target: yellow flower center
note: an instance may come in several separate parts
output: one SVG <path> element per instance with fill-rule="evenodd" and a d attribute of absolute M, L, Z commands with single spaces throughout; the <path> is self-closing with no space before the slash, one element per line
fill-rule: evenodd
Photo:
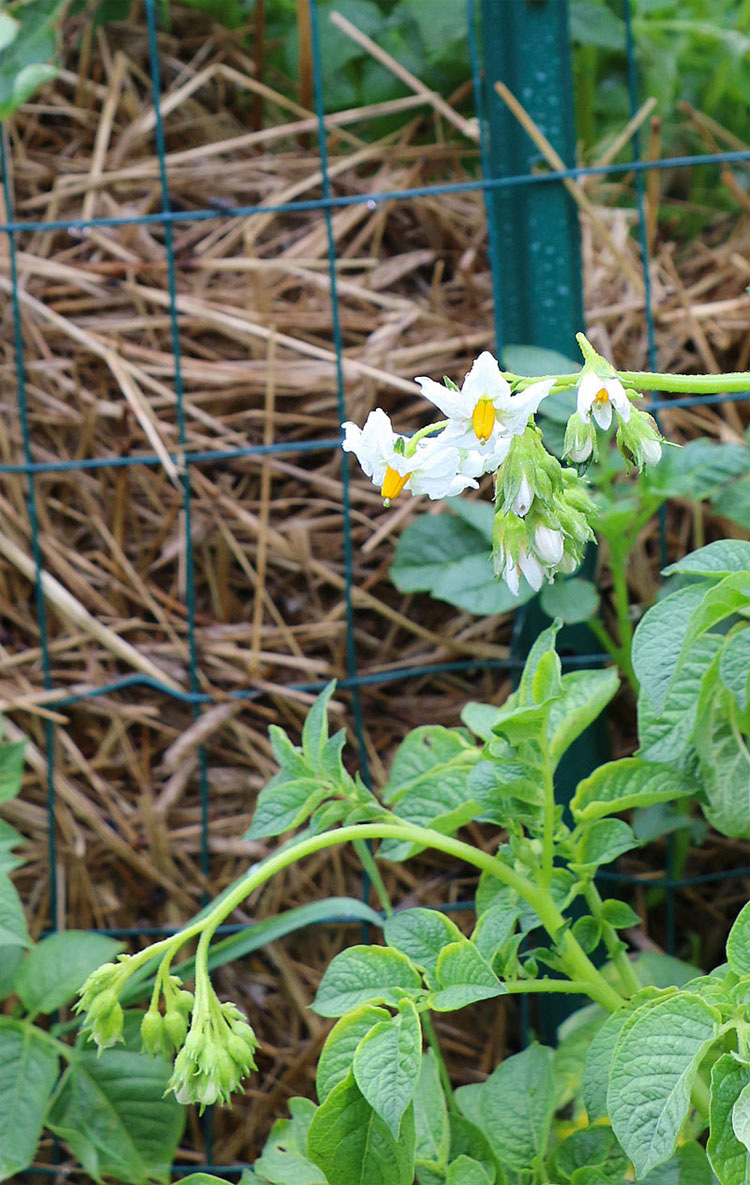
<path fill-rule="evenodd" d="M 603 387 L 595 394 L 594 403 L 600 406 L 609 402 L 609 392 Z"/>
<path fill-rule="evenodd" d="M 409 473 L 402 475 L 392 467 L 388 466 L 386 470 L 381 488 L 381 494 L 385 502 L 389 502 L 397 497 L 402 491 L 409 477 Z"/>
<path fill-rule="evenodd" d="M 492 403 L 489 399 L 485 398 L 478 401 L 474 409 L 472 417 L 472 422 L 475 433 L 481 443 L 485 443 L 491 435 L 496 421 L 496 416 L 495 409 Z"/>

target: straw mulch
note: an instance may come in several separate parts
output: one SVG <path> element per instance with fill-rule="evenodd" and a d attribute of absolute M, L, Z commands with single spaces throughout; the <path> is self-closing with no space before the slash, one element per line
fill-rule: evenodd
<path fill-rule="evenodd" d="M 319 211 L 269 212 L 251 217 L 183 220 L 173 227 L 185 434 L 178 409 L 164 229 L 158 223 L 19 233 L 16 238 L 32 458 L 42 463 L 156 454 L 159 464 L 43 473 L 34 479 L 54 691 L 45 688 L 34 594 L 26 477 L 5 474 L 0 485 L 0 701 L 8 736 L 30 738 L 23 797 L 1 812 L 29 838 L 18 880 L 34 934 L 49 926 L 121 928 L 179 923 L 268 849 L 242 840 L 257 793 L 275 769 L 265 731 L 275 721 L 296 735 L 310 696 L 288 686 L 347 675 L 340 454 L 327 446 L 295 454 L 295 444 L 336 438 L 339 428 L 326 225 Z M 493 345 L 491 291 L 482 196 L 471 192 L 350 206 L 332 212 L 348 416 L 360 423 L 377 403 L 407 432 L 425 422 L 425 407 L 411 380 L 415 374 L 462 376 L 476 353 Z M 64 70 L 8 127 L 15 215 L 22 220 L 125 218 L 158 212 L 162 204 L 144 21 L 87 32 L 72 22 Z M 256 76 L 243 39 L 186 14 L 159 40 L 171 208 L 188 212 L 311 200 L 322 193 L 313 116 Z M 250 1157 L 289 1095 L 312 1090 L 314 1062 L 328 1026 L 307 1009 L 323 966 L 357 931 L 336 926 L 293 938 L 221 973 L 221 990 L 249 1009 L 264 1045 L 262 1073 L 236 1111 L 216 1119 L 218 1162 Z M 506 658 L 510 619 L 477 620 L 425 598 L 402 598 L 389 582 L 388 567 L 399 531 L 427 505 L 409 500 L 386 512 L 376 491 L 353 469 L 354 624 L 358 669 L 363 675 L 448 660 Z M 704 238 L 679 249 L 656 232 L 657 189 L 648 190 L 659 365 L 682 371 L 748 367 L 750 212 L 735 179 L 736 215 L 715 215 Z M 477 167 L 476 125 L 406 91 L 403 102 L 328 118 L 330 170 L 335 195 L 376 193 L 474 177 Z M 590 179 L 583 194 L 595 211 L 582 217 L 588 323 L 593 342 L 622 366 L 647 368 L 644 298 L 633 229 L 632 177 L 615 185 Z M 454 725 L 466 697 L 500 700 L 508 688 L 503 676 L 480 672 L 465 679 L 445 674 L 364 688 L 362 695 L 369 766 L 377 783 L 406 729 L 426 721 Z M 359 871 L 351 853 L 336 850 L 273 882 L 239 917 L 265 916 L 327 894 L 359 894 Z M 507 1014 L 496 1009 L 446 1021 L 441 1032 L 457 1074 L 487 1072 L 506 1048 Z M 22 461 L 7 240 L 0 241 L 0 299 L 2 305 L 0 461 Z M 180 454 L 288 443 L 285 454 L 204 460 L 189 467 L 197 689 L 214 701 L 195 718 L 191 705 L 153 689 L 150 679 L 190 692 L 190 570 Z M 440 902 L 471 897 L 471 884 L 439 860 L 394 868 L 388 881 L 397 900 Z M 736 440 L 744 427 L 744 411 L 731 407 L 665 414 L 665 430 L 680 441 L 697 434 Z M 57 917 L 50 917 L 45 729 L 54 722 Z M 652 592 L 657 566 L 647 534 L 634 576 L 636 596 Z M 209 872 L 203 872 L 199 750 L 207 754 Z M 698 523 L 678 508 L 672 519 L 675 548 L 689 549 Z M 127 676 L 144 681 L 60 708 L 60 692 L 81 696 Z M 181 1160 L 202 1159 L 201 1135 L 195 1130 Z M 373 117 L 392 119 L 386 135 L 373 139 Z M 722 136 L 689 113 L 696 135 Z M 335 723 L 349 722 L 344 694 L 334 710 Z M 227 698 L 237 690 L 257 693 L 249 703 Z"/>

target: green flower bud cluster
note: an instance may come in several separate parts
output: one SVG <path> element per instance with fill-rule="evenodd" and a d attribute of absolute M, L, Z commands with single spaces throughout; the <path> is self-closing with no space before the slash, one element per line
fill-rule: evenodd
<path fill-rule="evenodd" d="M 182 1047 L 186 1037 L 190 1015 L 194 1005 L 193 993 L 181 989 L 181 982 L 176 976 L 169 976 L 164 985 L 165 1013 L 160 1012 L 157 1001 L 153 1001 L 141 1022 L 141 1038 L 143 1047 L 152 1057 L 160 1054 L 170 1057 Z"/>
<path fill-rule="evenodd" d="M 237 1007 L 230 1002 L 221 1004 L 211 989 L 211 996 L 198 1015 L 195 1011 L 193 1021 L 182 1048 L 177 1056 L 169 1085 L 180 1103 L 197 1103 L 201 1110 L 216 1103 L 227 1103 L 234 1092 L 240 1089 L 243 1078 L 257 1068 L 254 1058 L 258 1043 L 253 1030 Z"/>
<path fill-rule="evenodd" d="M 633 407 L 628 421 L 620 424 L 616 437 L 617 446 L 628 464 L 634 466 L 639 472 L 643 470 L 644 466 L 657 464 L 661 458 L 663 440 L 653 417 L 645 412 Z"/>
<path fill-rule="evenodd" d="M 119 1001 L 119 996 L 123 986 L 128 977 L 128 956 L 122 956 L 118 963 L 108 963 L 99 967 L 88 977 L 81 990 L 74 1011 L 85 1014 L 83 1029 L 88 1031 L 100 1050 L 110 1047 L 122 1040 L 123 1024 L 123 1011 Z"/>
<path fill-rule="evenodd" d="M 513 594 L 518 595 L 521 575 L 525 577 L 531 587 L 538 591 L 545 579 L 552 580 L 556 572 L 573 572 L 580 564 L 585 543 L 594 537 L 592 526 L 596 511 L 582 480 L 574 469 L 566 468 L 544 448 L 539 430 L 529 425 L 522 435 L 514 437 L 506 459 L 498 471 L 496 482 L 496 509 L 493 530 L 493 560 L 496 574 L 504 580 Z"/>

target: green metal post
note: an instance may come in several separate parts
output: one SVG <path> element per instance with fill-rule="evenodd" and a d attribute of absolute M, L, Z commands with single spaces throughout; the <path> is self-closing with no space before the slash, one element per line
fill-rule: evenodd
<path fill-rule="evenodd" d="M 572 359 L 579 356 L 574 335 L 584 326 L 578 210 L 561 182 L 521 183 L 485 191 L 492 258 L 497 350 L 499 357 L 507 344 L 534 345 L 556 350 Z M 483 164 L 491 178 L 520 177 L 550 166 L 497 92 L 494 83 L 502 80 L 568 167 L 575 164 L 575 121 L 568 0 L 480 0 L 484 74 L 483 105 L 486 118 Z M 609 756 L 606 723 L 599 720 L 571 747 L 557 771 L 556 790 L 558 800 L 568 804 L 578 781 Z M 558 1025 L 584 1000 L 552 997 L 537 1006 L 534 1028 L 542 1039 L 553 1043 Z M 548 621 L 536 601 L 520 612 L 513 648 L 524 655 Z M 584 627 L 563 630 L 557 648 L 575 653 L 590 652 L 592 637 Z"/>
<path fill-rule="evenodd" d="M 497 256 L 495 263 L 495 302 L 498 351 L 507 343 L 544 346 L 576 358 L 575 334 L 583 324 L 580 241 L 576 206 L 560 182 L 522 184 L 487 191 L 488 214 L 494 223 Z M 568 0 L 481 0 L 487 155 L 486 165 L 492 178 L 520 176 L 548 166 L 541 153 L 496 92 L 494 84 L 498 79 L 505 83 L 568 166 L 575 164 L 575 125 L 571 52 L 568 19 Z"/>

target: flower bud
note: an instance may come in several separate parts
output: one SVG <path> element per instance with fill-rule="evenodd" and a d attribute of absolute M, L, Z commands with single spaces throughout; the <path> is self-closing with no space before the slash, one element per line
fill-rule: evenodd
<path fill-rule="evenodd" d="M 89 1013 L 86 1024 L 90 1030 L 93 1038 L 100 1050 L 110 1047 L 122 1040 L 123 1022 L 123 1013 L 120 1005 L 113 993 L 105 993 L 95 1001 L 92 1009 Z M 105 1004 L 101 1003 L 102 999 L 111 995 L 113 1000 L 107 1000 Z"/>
<path fill-rule="evenodd" d="M 172 1008 L 167 1010 L 163 1018 L 163 1031 L 166 1044 L 176 1051 L 182 1047 L 187 1031 L 187 1019 L 183 1011 Z"/>
<path fill-rule="evenodd" d="M 563 457 L 568 458 L 576 464 L 584 463 L 592 458 L 596 459 L 598 454 L 596 435 L 596 431 L 593 423 L 575 412 L 570 417 L 565 430 Z"/>
<path fill-rule="evenodd" d="M 143 1016 L 140 1030 L 143 1049 L 150 1055 L 155 1056 L 162 1053 L 164 1049 L 164 1019 L 157 1009 L 150 1008 Z"/>
<path fill-rule="evenodd" d="M 543 524 L 535 526 L 533 545 L 535 553 L 543 563 L 553 567 L 557 566 L 562 558 L 564 550 L 564 537 L 562 531 Z"/>
<path fill-rule="evenodd" d="M 616 440 L 621 453 L 627 462 L 642 471 L 645 465 L 658 463 L 662 454 L 662 439 L 652 415 L 632 407 L 630 419 L 625 423 L 621 423 L 617 433 Z"/>

